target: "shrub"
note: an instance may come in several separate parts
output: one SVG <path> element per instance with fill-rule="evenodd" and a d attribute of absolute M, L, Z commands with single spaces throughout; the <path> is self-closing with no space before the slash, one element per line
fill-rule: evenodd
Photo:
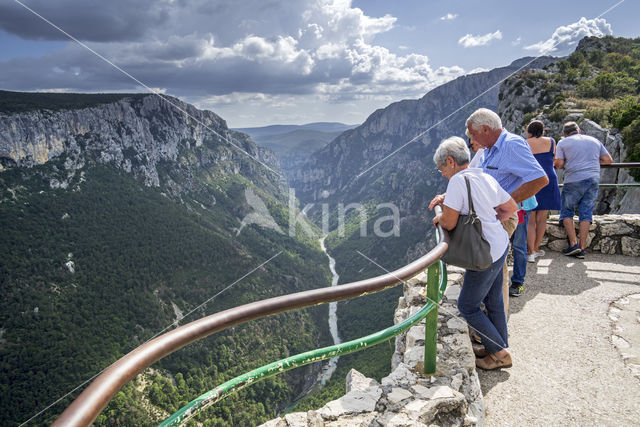
<path fill-rule="evenodd" d="M 579 51 L 575 51 L 575 52 L 571 54 L 568 58 L 569 65 L 573 68 L 577 68 L 584 63 L 586 59 L 583 53 Z"/>
<path fill-rule="evenodd" d="M 533 119 L 537 117 L 537 113 L 535 111 L 533 112 L 527 112 L 524 116 L 520 124 L 523 127 L 527 126 Z"/>
<path fill-rule="evenodd" d="M 558 61 L 557 64 L 559 72 L 563 74 L 566 73 L 566 72 L 569 67 L 569 63 L 568 61 L 563 59 L 563 60 Z"/>
<path fill-rule="evenodd" d="M 603 126 L 605 125 L 608 117 L 609 109 L 605 108 L 591 108 L 586 110 L 584 114 L 584 118 L 592 120 Z"/>
<path fill-rule="evenodd" d="M 632 96 L 629 96 L 619 99 L 616 106 L 610 109 L 608 118 L 610 123 L 615 127 L 621 130 L 627 126 L 633 121 L 640 116 L 640 99 L 637 99 Z"/>
<path fill-rule="evenodd" d="M 640 117 L 629 124 L 624 130 L 622 140 L 628 148 L 628 155 L 625 161 L 630 162 L 636 162 L 640 161 Z M 630 169 L 629 173 L 636 181 L 640 181 L 640 169 Z"/>
<path fill-rule="evenodd" d="M 566 81 L 570 83 L 575 84 L 580 76 L 580 71 L 579 73 L 578 69 L 572 68 L 567 71 L 566 76 Z"/>
<path fill-rule="evenodd" d="M 627 55 L 623 55 L 619 53 L 614 52 L 608 54 L 605 58 L 605 65 L 609 68 L 614 72 L 623 72 L 628 73 L 636 65 L 638 61 L 634 59 Z"/>
<path fill-rule="evenodd" d="M 589 64 L 590 64 L 599 68 L 603 67 L 602 66 L 605 55 L 606 55 L 604 51 L 600 50 L 593 50 L 589 52 L 588 60 Z"/>
<path fill-rule="evenodd" d="M 562 108 L 552 110 L 549 114 L 549 120 L 552 122 L 563 122 L 564 118 L 568 115 L 566 110 Z"/>

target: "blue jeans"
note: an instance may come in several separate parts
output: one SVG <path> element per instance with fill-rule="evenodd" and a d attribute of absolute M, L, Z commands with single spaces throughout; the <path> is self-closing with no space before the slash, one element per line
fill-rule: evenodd
<path fill-rule="evenodd" d="M 502 269 L 508 250 L 507 249 L 501 258 L 492 264 L 490 268 L 484 271 L 466 270 L 463 284 L 457 303 L 459 311 L 467 321 L 479 334 L 488 353 L 496 353 L 508 346 L 507 320 L 504 307 L 502 291 Z M 480 307 L 483 301 L 487 312 L 486 316 Z"/>
<path fill-rule="evenodd" d="M 512 283 L 524 284 L 525 274 L 526 276 L 527 260 L 527 230 L 530 211 L 527 211 L 524 217 L 524 222 L 518 225 L 512 236 L 511 240 L 514 260 L 513 271 L 511 278 Z"/>
<path fill-rule="evenodd" d="M 599 178 L 590 178 L 581 181 L 566 183 L 564 185 L 561 197 L 562 199 L 562 205 L 559 219 L 561 223 L 564 218 L 573 218 L 576 206 L 578 209 L 579 221 L 592 221 L 593 210 L 596 204 L 599 186 Z"/>

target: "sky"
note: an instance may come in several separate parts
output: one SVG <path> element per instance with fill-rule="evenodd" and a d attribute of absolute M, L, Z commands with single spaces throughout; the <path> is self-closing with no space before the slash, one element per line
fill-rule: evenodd
<path fill-rule="evenodd" d="M 171 95 L 220 115 L 233 128 L 279 124 L 301 124 L 323 121 L 361 124 L 371 113 L 396 101 L 420 98 L 433 88 L 462 75 L 504 66 L 523 56 L 553 55 L 562 56 L 572 53 L 581 37 L 610 35 L 639 38 L 640 0 L 539 0 L 535 2 L 451 0 L 447 1 L 401 0 L 0 0 L 0 89 L 22 91 L 91 92 L 156 92 Z"/>

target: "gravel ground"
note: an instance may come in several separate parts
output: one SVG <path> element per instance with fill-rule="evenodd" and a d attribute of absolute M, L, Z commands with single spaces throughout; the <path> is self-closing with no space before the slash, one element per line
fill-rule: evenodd
<path fill-rule="evenodd" d="M 625 364 L 618 349 L 612 344 L 612 321 L 608 316 L 610 304 L 627 295 L 640 293 L 640 262 L 639 258 L 589 253 L 581 260 L 550 251 L 547 255 L 528 267 L 524 295 L 511 299 L 509 326 L 509 342 L 513 360 L 513 368 L 487 372 L 478 370 L 485 399 L 487 426 L 574 425 L 640 425 L 640 381 Z"/>

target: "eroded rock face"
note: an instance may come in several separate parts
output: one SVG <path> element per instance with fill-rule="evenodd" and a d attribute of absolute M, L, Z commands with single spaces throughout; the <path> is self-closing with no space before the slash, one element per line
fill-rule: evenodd
<path fill-rule="evenodd" d="M 253 157 L 277 169 L 277 160 L 269 150 L 259 149 L 245 134 L 229 131 L 224 120 L 212 112 L 200 110 L 175 98 L 152 95 L 136 95 L 113 102 L 84 108 L 56 110 L 38 109 L 10 114 L 0 112 L 0 170 L 15 167 L 28 168 L 55 160 L 60 160 L 60 173 L 50 179 L 50 187 L 66 189 L 78 171 L 88 162 L 93 162 L 110 164 L 133 174 L 148 186 L 159 186 L 161 182 L 159 167 L 164 162 L 181 162 L 174 171 L 180 183 L 167 179 L 166 185 L 179 193 L 184 187 L 194 183 L 193 167 L 207 167 L 214 164 L 227 173 L 239 173 L 242 163 L 235 160 Z"/>

